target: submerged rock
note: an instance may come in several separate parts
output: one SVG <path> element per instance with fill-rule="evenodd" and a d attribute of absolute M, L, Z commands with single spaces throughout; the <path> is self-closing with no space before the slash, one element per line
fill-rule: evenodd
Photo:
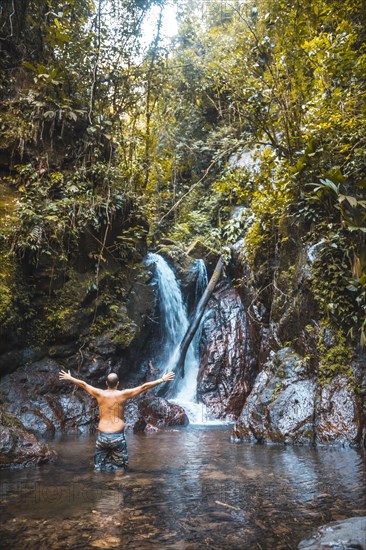
<path fill-rule="evenodd" d="M 39 442 L 35 436 L 27 431 L 20 421 L 13 415 L 5 411 L 0 406 L 0 468 L 4 468 L 25 467 L 35 465 L 54 460 L 57 456 L 55 451 L 49 449 L 48 445 Z"/>
<path fill-rule="evenodd" d="M 313 535 L 307 539 L 300 542 L 298 546 L 298 550 L 352 550 L 350 549 L 366 550 L 366 516 L 356 517 L 330 523 L 326 525 L 319 527 Z"/>

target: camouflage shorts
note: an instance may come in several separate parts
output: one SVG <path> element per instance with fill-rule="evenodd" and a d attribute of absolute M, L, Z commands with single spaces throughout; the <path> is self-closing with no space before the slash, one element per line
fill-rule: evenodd
<path fill-rule="evenodd" d="M 99 432 L 96 441 L 96 446 L 94 460 L 94 466 L 95 470 L 103 471 L 108 470 L 108 471 L 122 469 L 127 469 L 128 463 L 128 457 L 127 446 L 124 431 L 120 432 L 110 433 Z"/>

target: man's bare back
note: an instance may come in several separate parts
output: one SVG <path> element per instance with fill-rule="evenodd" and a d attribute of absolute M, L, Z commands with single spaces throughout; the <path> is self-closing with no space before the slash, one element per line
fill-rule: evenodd
<path fill-rule="evenodd" d="M 99 408 L 99 419 L 98 430 L 102 432 L 109 433 L 120 432 L 125 428 L 124 413 L 125 403 L 127 399 L 123 391 L 107 389 L 108 390 L 101 390 L 101 394 L 96 397 Z"/>
<path fill-rule="evenodd" d="M 118 380 L 117 376 L 117 386 L 113 388 L 109 387 L 105 390 L 93 387 L 85 382 L 71 376 L 70 371 L 66 372 L 61 370 L 59 377 L 62 380 L 68 380 L 81 387 L 87 391 L 91 395 L 96 398 L 99 408 L 99 418 L 98 431 L 106 433 L 116 433 L 122 431 L 125 426 L 124 414 L 125 404 L 127 400 L 136 396 L 162 383 L 173 380 L 175 374 L 172 372 L 165 374 L 161 378 L 154 381 L 145 383 L 140 386 L 130 389 L 126 389 L 121 391 L 117 389 L 118 384 Z"/>

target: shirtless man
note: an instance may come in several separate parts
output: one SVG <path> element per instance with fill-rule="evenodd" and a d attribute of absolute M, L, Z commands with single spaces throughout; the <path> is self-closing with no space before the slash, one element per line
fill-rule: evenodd
<path fill-rule="evenodd" d="M 107 389 L 105 390 L 93 387 L 85 382 L 74 377 L 68 372 L 61 370 L 59 374 L 60 380 L 68 380 L 84 389 L 97 400 L 99 408 L 99 415 L 98 434 L 96 442 L 96 450 L 94 458 L 94 464 L 95 470 L 112 470 L 127 469 L 128 463 L 128 458 L 127 447 L 124 432 L 125 425 L 124 416 L 125 404 L 127 400 L 136 396 L 160 384 L 173 380 L 175 374 L 172 372 L 165 374 L 160 378 L 154 381 L 148 382 L 132 389 L 118 390 L 119 380 L 117 374 L 113 373 L 108 375 L 106 381 Z"/>

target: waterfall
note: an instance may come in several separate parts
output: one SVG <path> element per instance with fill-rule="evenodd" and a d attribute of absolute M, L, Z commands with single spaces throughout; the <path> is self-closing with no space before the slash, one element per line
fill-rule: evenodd
<path fill-rule="evenodd" d="M 193 412 L 195 416 L 203 416 L 202 402 L 197 408 L 196 397 L 197 376 L 199 367 L 199 345 L 202 333 L 202 321 L 199 326 L 188 350 L 185 362 L 185 376 L 181 381 L 176 394 L 174 401 Z M 195 261 L 193 268 L 196 273 L 195 298 L 194 307 L 196 307 L 208 283 L 207 272 L 205 264 L 201 259 Z"/>
<path fill-rule="evenodd" d="M 183 301 L 181 291 L 174 273 L 165 260 L 157 254 L 149 253 L 147 257 L 146 265 L 155 265 L 155 271 L 153 281 L 157 286 L 161 316 L 162 332 L 163 332 L 162 345 L 164 355 L 172 357 L 176 348 L 179 344 L 188 327 L 188 321 L 186 309 Z"/>
<path fill-rule="evenodd" d="M 189 323 L 187 311 L 178 282 L 174 273 L 167 263 L 159 254 L 149 253 L 146 262 L 147 266 L 154 266 L 154 273 L 153 282 L 157 287 L 160 311 L 161 315 L 162 333 L 161 350 L 155 359 L 156 365 L 160 372 L 166 372 L 173 369 L 178 359 L 179 345 L 188 329 Z M 180 381 L 175 397 L 171 400 L 184 407 L 191 424 L 207 422 L 207 415 L 204 403 L 196 403 L 196 395 L 197 377 L 199 365 L 199 343 L 201 335 L 201 329 L 199 328 L 188 350 L 185 363 L 185 377 Z M 204 262 L 196 259 L 194 266 L 196 273 L 195 298 L 195 306 L 207 285 L 207 274 Z"/>
<path fill-rule="evenodd" d="M 200 298 L 207 286 L 208 282 L 207 272 L 205 264 L 202 259 L 197 259 L 194 264 L 194 268 L 197 274 L 195 290 L 195 306 L 197 306 Z"/>

